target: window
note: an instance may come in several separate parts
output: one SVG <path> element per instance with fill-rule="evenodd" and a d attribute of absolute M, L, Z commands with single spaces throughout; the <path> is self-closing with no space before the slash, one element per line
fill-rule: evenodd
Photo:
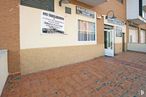
<path fill-rule="evenodd" d="M 70 14 L 71 14 L 71 8 L 67 7 L 65 7 L 65 13 Z"/>
<path fill-rule="evenodd" d="M 78 34 L 78 41 L 95 41 L 95 23 L 81 20 L 78 20 L 78 31 L 79 29 Z"/>
<path fill-rule="evenodd" d="M 143 0 L 139 0 L 139 14 L 142 18 L 143 16 Z"/>
<path fill-rule="evenodd" d="M 134 27 L 129 27 L 129 43 L 138 43 L 138 29 Z"/>
<path fill-rule="evenodd" d="M 123 0 L 116 0 L 119 2 L 123 4 Z"/>
<path fill-rule="evenodd" d="M 141 30 L 140 33 L 140 43 L 146 43 L 146 31 L 145 30 Z"/>
<path fill-rule="evenodd" d="M 49 11 L 54 11 L 54 0 L 21 0 L 21 5 L 22 5 L 35 8 L 41 9 Z"/>
<path fill-rule="evenodd" d="M 140 4 L 139 5 L 140 9 L 138 10 L 141 12 L 139 12 L 141 16 L 145 19 L 146 19 L 146 0 L 141 0 L 143 1 L 140 0 L 139 2 Z"/>

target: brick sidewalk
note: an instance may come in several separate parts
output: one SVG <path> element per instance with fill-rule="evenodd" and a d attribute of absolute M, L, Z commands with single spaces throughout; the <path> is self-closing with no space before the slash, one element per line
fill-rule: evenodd
<path fill-rule="evenodd" d="M 88 61 L 59 68 L 51 70 L 41 72 L 27 75 L 23 76 L 13 76 L 9 77 L 9 79 L 5 87 L 2 97 L 142 97 L 146 97 L 146 72 L 145 73 L 146 67 L 146 54 L 137 53 L 133 52 L 128 52 L 120 54 L 113 58 L 107 57 L 101 57 Z M 144 91 L 145 93 L 143 96 L 139 95 Z"/>

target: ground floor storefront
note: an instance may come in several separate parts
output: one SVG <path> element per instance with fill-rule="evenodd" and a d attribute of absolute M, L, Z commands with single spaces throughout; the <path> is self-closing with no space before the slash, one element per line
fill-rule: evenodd
<path fill-rule="evenodd" d="M 134 27 L 130 26 L 129 25 L 128 30 L 129 35 L 127 35 L 128 38 L 127 42 L 128 41 L 127 49 L 132 51 L 145 52 L 146 52 L 146 30 L 137 26 L 132 26 Z"/>
<path fill-rule="evenodd" d="M 106 55 L 107 56 L 113 56 L 116 54 L 120 53 L 124 50 L 126 49 L 126 26 L 123 20 L 117 19 L 119 18 L 113 19 L 109 17 L 106 17 L 106 15 L 101 16 L 101 18 L 97 17 L 97 12 L 92 9 L 85 8 L 78 5 L 71 4 L 64 6 L 60 7 L 58 4 L 59 1 L 55 0 L 55 6 L 56 8 L 54 12 L 46 11 L 39 9 L 28 7 L 29 6 L 20 5 L 20 73 L 23 75 L 27 74 L 55 68 L 67 65 L 85 61 L 96 58 L 97 57 Z M 66 7 L 73 9 L 71 14 L 64 13 L 64 11 Z M 91 16 L 87 16 L 78 12 L 82 11 L 84 12 L 86 13 L 85 9 L 86 10 L 88 10 L 86 14 L 91 14 Z M 107 12 L 111 13 L 112 11 Z M 35 15 L 33 14 L 31 13 L 35 13 Z M 60 28 L 57 27 L 59 26 Z M 57 30 L 52 30 L 55 29 Z"/>
<path fill-rule="evenodd" d="M 142 53 L 130 52 L 126 52 L 115 56 L 116 57 L 101 57 L 97 58 L 84 62 L 58 68 L 31 74 L 22 76 L 10 76 L 4 89 L 2 97 L 144 97 L 146 96 L 145 91 L 146 93 L 146 71 L 145 73 L 146 67 L 146 54 Z"/>

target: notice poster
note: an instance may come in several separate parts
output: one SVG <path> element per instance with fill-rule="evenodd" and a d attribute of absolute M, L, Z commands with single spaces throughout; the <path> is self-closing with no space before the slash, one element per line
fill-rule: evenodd
<path fill-rule="evenodd" d="M 64 34 L 64 18 L 62 17 L 49 12 L 43 11 L 41 15 L 41 27 L 42 33 L 60 33 Z"/>
<path fill-rule="evenodd" d="M 117 26 L 116 29 L 116 37 L 122 37 L 122 28 Z"/>

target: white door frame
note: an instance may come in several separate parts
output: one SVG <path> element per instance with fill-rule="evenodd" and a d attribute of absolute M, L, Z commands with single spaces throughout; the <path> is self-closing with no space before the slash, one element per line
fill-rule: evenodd
<path fill-rule="evenodd" d="M 115 36 L 114 29 L 104 29 L 104 35 L 106 30 L 106 33 L 109 33 L 110 35 L 110 39 L 109 37 L 110 41 L 109 39 L 110 42 L 108 46 L 107 44 L 107 48 L 104 47 L 105 56 L 109 56 L 113 57 L 115 54 Z M 105 46 L 106 44 L 105 43 L 107 42 L 104 42 Z M 105 38 L 105 37 L 104 36 L 104 38 Z"/>

